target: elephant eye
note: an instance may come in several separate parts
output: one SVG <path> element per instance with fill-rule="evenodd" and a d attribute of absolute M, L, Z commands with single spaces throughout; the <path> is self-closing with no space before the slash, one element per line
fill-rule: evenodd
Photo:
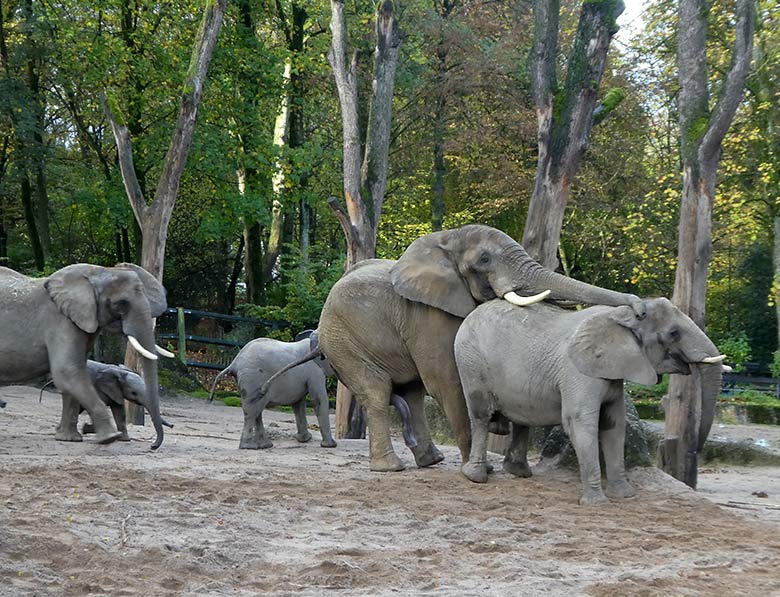
<path fill-rule="evenodd" d="M 491 258 L 490 254 L 488 253 L 482 253 L 479 259 L 478 263 L 481 265 L 486 265 L 490 262 Z"/>
<path fill-rule="evenodd" d="M 669 332 L 669 336 L 672 341 L 679 341 L 681 337 L 681 334 L 678 328 L 671 328 L 673 329 Z"/>

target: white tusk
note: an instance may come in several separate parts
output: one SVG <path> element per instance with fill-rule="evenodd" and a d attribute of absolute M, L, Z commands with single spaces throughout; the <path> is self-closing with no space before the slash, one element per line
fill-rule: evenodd
<path fill-rule="evenodd" d="M 170 358 L 175 358 L 176 355 L 165 349 L 157 345 L 155 345 L 155 347 L 158 353 L 163 356 Z"/>
<path fill-rule="evenodd" d="M 731 373 L 733 372 L 733 368 L 730 366 L 723 364 L 722 365 L 722 372 L 727 373 Z"/>
<path fill-rule="evenodd" d="M 154 354 L 145 349 L 137 339 L 131 335 L 127 335 L 128 340 L 135 350 L 142 356 L 150 360 L 156 360 L 159 358 Z"/>
<path fill-rule="evenodd" d="M 541 301 L 551 294 L 551 290 L 548 289 L 536 295 L 525 297 L 520 296 L 512 290 L 503 296 L 504 299 L 513 304 L 519 306 L 527 306 Z"/>
<path fill-rule="evenodd" d="M 726 359 L 726 355 L 719 355 L 717 356 L 709 357 L 705 358 L 700 362 L 704 363 L 709 364 L 719 363 Z"/>

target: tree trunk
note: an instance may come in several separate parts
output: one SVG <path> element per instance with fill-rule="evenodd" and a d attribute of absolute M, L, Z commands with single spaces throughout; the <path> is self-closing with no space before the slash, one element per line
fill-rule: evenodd
<path fill-rule="evenodd" d="M 347 60 L 347 29 L 344 11 L 344 0 L 331 0 L 331 20 L 332 44 L 327 56 L 335 77 L 341 113 L 343 140 L 343 186 L 346 209 L 341 207 L 337 198 L 332 197 L 327 201 L 345 235 L 347 247 L 347 269 L 360 261 L 375 257 L 377 230 L 385 195 L 395 74 L 401 38 L 392 0 L 381 0 L 376 6 L 376 17 L 373 78 L 368 106 L 368 124 L 364 141 L 361 139 L 358 112 L 359 99 L 357 73 L 357 52 L 352 52 L 351 60 Z M 352 399 L 351 393 L 340 385 L 337 395 L 336 424 L 337 437 L 345 437 L 344 430 L 348 428 L 349 405 Z M 348 432 L 350 437 L 363 437 L 366 431 L 353 429 Z"/>
<path fill-rule="evenodd" d="M 245 245 L 245 240 L 242 234 L 240 238 L 228 287 L 226 293 L 227 313 L 232 313 L 235 311 L 236 299 L 236 290 L 242 267 L 243 254 Z"/>
<path fill-rule="evenodd" d="M 683 168 L 683 184 L 678 241 L 678 257 L 673 302 L 704 330 L 707 278 L 712 251 L 711 222 L 715 188 L 715 179 L 722 141 L 730 125 L 740 101 L 751 58 L 755 11 L 754 0 L 738 0 L 735 44 L 732 53 L 732 66 L 721 86 L 719 100 L 711 113 L 709 107 L 709 80 L 706 66 L 707 20 L 707 0 L 680 0 L 678 36 L 680 145 Z M 666 413 L 664 438 L 659 444 L 659 465 L 664 471 L 692 487 L 696 488 L 698 446 L 704 438 L 699 438 L 703 392 L 701 377 L 697 369 L 691 376 L 672 375 L 669 387 L 669 403 Z"/>
<path fill-rule="evenodd" d="M 565 209 L 569 198 L 571 184 L 578 171 L 581 159 L 587 148 L 597 106 L 597 94 L 604 70 L 608 48 L 613 35 L 617 30 L 616 20 L 624 8 L 622 0 L 599 0 L 583 3 L 575 39 L 567 63 L 566 81 L 562 89 L 558 90 L 555 76 L 558 42 L 559 18 L 559 1 L 536 0 L 534 4 L 534 42 L 531 58 L 531 85 L 537 113 L 538 131 L 538 159 L 535 183 L 526 221 L 523 244 L 529 254 L 549 269 L 557 269 L 557 253 Z"/>
<path fill-rule="evenodd" d="M 196 36 L 190 63 L 183 87 L 177 121 L 164 162 L 154 199 L 151 204 L 147 204 L 134 167 L 132 147 L 127 126 L 119 123 L 115 113 L 118 107 L 117 99 L 103 96 L 103 106 L 115 138 L 124 185 L 136 220 L 142 232 L 141 266 L 159 280 L 163 280 L 164 260 L 168 227 L 175 204 L 183 171 L 191 144 L 204 84 L 225 11 L 227 0 L 206 0 L 204 14 Z M 127 403 L 126 407 L 131 420 L 142 420 L 143 411 Z M 132 354 L 132 348 L 128 348 L 127 362 L 132 363 L 137 371 L 137 355 Z"/>
<path fill-rule="evenodd" d="M 542 265 L 553 271 L 559 267 L 557 254 L 565 212 L 570 195 L 571 184 L 579 169 L 580 162 L 588 147 L 597 106 L 597 95 L 605 66 L 607 54 L 612 37 L 617 31 L 616 19 L 624 9 L 622 0 L 596 0 L 582 4 L 576 35 L 567 62 L 566 80 L 562 89 L 558 89 L 556 74 L 558 54 L 560 0 L 534 0 L 534 38 L 530 61 L 531 88 L 537 115 L 537 133 L 538 155 L 534 190 L 529 204 L 522 243 L 528 253 Z M 508 437 L 489 434 L 488 449 L 503 454 L 508 446 Z"/>
<path fill-rule="evenodd" d="M 444 212 L 445 188 L 444 180 L 446 172 L 446 167 L 444 158 L 445 100 L 444 94 L 440 92 L 437 98 L 437 103 L 434 115 L 433 145 L 434 155 L 433 165 L 434 181 L 431 190 L 431 223 L 432 231 L 441 231 L 443 227 Z"/>
<path fill-rule="evenodd" d="M 775 306 L 778 332 L 778 349 L 780 353 L 780 215 L 776 214 L 773 218 L 773 245 L 774 293 L 774 304 Z M 3 254 L 0 254 L 1 259 Z"/>
<path fill-rule="evenodd" d="M 35 209 L 29 175 L 26 166 L 27 161 L 24 154 L 25 150 L 23 147 L 20 152 L 20 156 L 19 160 L 20 166 L 20 192 L 24 213 L 25 220 L 33 252 L 36 270 L 43 271 L 45 267 L 45 257 L 37 226 L 37 221 L 35 215 Z"/>

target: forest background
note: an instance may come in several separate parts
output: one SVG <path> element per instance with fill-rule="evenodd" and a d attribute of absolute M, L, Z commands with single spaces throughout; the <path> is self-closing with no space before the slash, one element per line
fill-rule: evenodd
<path fill-rule="evenodd" d="M 302 0 L 230 2 L 205 87 L 193 143 L 168 232 L 164 277 L 170 304 L 289 321 L 285 335 L 316 324 L 324 298 L 345 267 L 345 236 L 327 204 L 328 197 L 342 197 L 342 139 L 338 99 L 327 53 L 330 41 L 328 3 Z M 141 238 L 122 181 L 114 140 L 99 99 L 105 89 L 118 104 L 133 141 L 136 172 L 144 194 L 157 183 L 170 138 L 202 8 L 202 2 L 161 3 L 144 0 L 0 0 L 0 264 L 30 274 L 47 273 L 75 261 L 111 265 L 122 260 L 140 262 Z M 431 231 L 476 222 L 492 225 L 521 240 L 537 167 L 537 118 L 530 87 L 528 60 L 533 36 L 532 1 L 407 0 L 398 6 L 403 40 L 396 78 L 387 190 L 377 241 L 377 257 L 396 258 L 414 238 Z M 677 2 L 660 0 L 644 3 L 635 35 L 613 39 L 599 96 L 619 104 L 595 127 L 565 214 L 558 257 L 563 273 L 591 283 L 644 296 L 672 296 L 682 181 L 677 110 Z M 713 253 L 707 295 L 707 330 L 737 368 L 749 361 L 778 375 L 778 271 L 780 257 L 780 5 L 761 0 L 753 63 L 742 105 L 724 141 L 713 218 Z M 733 1 L 710 2 L 708 59 L 715 84 L 726 70 L 733 41 Z M 373 52 L 374 3 L 357 0 L 346 5 L 351 46 L 367 57 Z M 561 0 L 561 60 L 574 35 L 581 3 Z M 363 85 L 370 85 L 369 58 L 361 62 Z"/>

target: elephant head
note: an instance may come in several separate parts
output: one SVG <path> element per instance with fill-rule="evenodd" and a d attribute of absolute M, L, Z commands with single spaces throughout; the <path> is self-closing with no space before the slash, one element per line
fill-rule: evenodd
<path fill-rule="evenodd" d="M 517 304 L 528 304 L 544 298 L 549 294 L 552 299 L 566 300 L 589 304 L 620 305 L 641 305 L 640 299 L 633 295 L 620 293 L 583 283 L 548 270 L 529 256 L 523 247 L 506 234 L 496 229 L 481 225 L 468 225 L 461 228 L 437 232 L 418 238 L 410 245 L 391 270 L 393 289 L 406 299 L 426 304 L 464 319 L 478 304 L 499 297 Z M 526 301 L 521 295 L 537 294 Z"/>
<path fill-rule="evenodd" d="M 167 307 L 165 290 L 159 281 L 142 268 L 133 264 L 121 263 L 111 269 L 87 264 L 75 264 L 57 271 L 48 278 L 44 285 L 49 295 L 60 311 L 85 333 L 94 334 L 99 330 L 124 334 L 130 343 L 142 357 L 143 374 L 146 388 L 146 406 L 152 419 L 157 437 L 151 448 L 156 449 L 162 443 L 164 435 L 159 403 L 157 361 L 157 354 L 173 355 L 155 345 L 154 332 L 154 319 L 163 313 Z"/>
<path fill-rule="evenodd" d="M 715 404 L 721 385 L 723 355 L 699 327 L 666 298 L 644 300 L 645 316 L 641 317 L 625 306 L 607 310 L 598 310 L 576 329 L 568 354 L 577 369 L 585 375 L 607 379 L 625 379 L 646 385 L 658 384 L 660 374 L 667 373 L 690 375 L 693 367 L 699 367 L 702 380 L 701 421 L 699 435 L 699 450 L 703 446 L 714 418 Z"/>

